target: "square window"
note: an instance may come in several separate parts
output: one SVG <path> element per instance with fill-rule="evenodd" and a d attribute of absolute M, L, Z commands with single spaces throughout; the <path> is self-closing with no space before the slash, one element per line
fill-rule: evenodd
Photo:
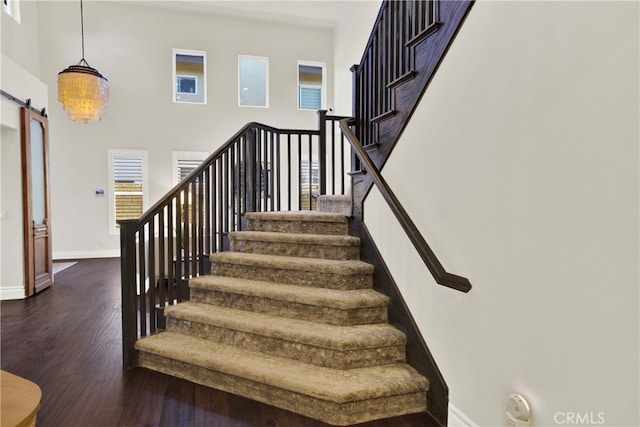
<path fill-rule="evenodd" d="M 264 107 L 268 107 L 269 100 L 268 79 L 268 68 L 269 70 L 268 58 L 262 57 L 239 56 L 238 68 L 239 96 L 238 94 L 239 106 Z"/>

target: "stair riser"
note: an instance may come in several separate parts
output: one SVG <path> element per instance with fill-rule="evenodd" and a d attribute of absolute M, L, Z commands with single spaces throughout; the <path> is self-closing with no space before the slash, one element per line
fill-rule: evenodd
<path fill-rule="evenodd" d="M 404 345 L 366 349 L 358 349 L 341 351 L 298 342 L 231 329 L 227 327 L 193 322 L 187 320 L 173 318 L 169 315 L 167 322 L 167 330 L 172 332 L 179 333 L 224 344 L 298 361 L 335 369 L 349 369 L 405 362 L 405 350 Z"/>
<path fill-rule="evenodd" d="M 284 256 L 289 256 L 341 260 L 356 260 L 360 259 L 360 249 L 356 246 L 337 246 L 293 243 L 261 241 L 237 240 L 231 239 L 231 251 L 239 252 Z"/>
<path fill-rule="evenodd" d="M 372 274 L 341 274 L 310 271 L 293 270 L 271 267 L 265 267 L 249 265 L 225 263 L 212 260 L 211 269 L 211 274 L 225 276 L 261 281 L 273 282 L 287 284 L 345 290 L 360 289 L 372 288 Z"/>
<path fill-rule="evenodd" d="M 399 395 L 341 403 L 324 400 L 304 395 L 243 378 L 196 366 L 180 361 L 167 359 L 163 357 L 140 351 L 139 356 L 140 366 L 190 381 L 196 383 L 245 397 L 300 414 L 332 425 L 346 426 L 378 419 L 426 411 L 426 392 L 415 392 Z"/>
<path fill-rule="evenodd" d="M 242 310 L 256 312 L 290 318 L 304 320 L 333 325 L 342 326 L 384 323 L 388 322 L 388 310 L 386 306 L 349 309 L 345 310 L 336 308 L 303 304 L 275 299 L 210 290 L 191 287 L 191 301 Z"/>
<path fill-rule="evenodd" d="M 348 234 L 348 224 L 345 222 L 327 222 L 305 221 L 289 221 L 260 219 L 247 219 L 247 230 L 252 231 L 280 232 L 287 233 L 313 234 L 330 235 L 344 235 Z"/>

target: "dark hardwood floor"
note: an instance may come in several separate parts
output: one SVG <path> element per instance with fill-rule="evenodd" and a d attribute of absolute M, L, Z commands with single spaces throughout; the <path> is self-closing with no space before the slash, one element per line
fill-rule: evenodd
<path fill-rule="evenodd" d="M 141 368 L 124 371 L 122 367 L 121 341 L 120 272 L 119 259 L 80 260 L 76 265 L 57 274 L 52 287 L 27 300 L 1 301 L 1 368 L 35 382 L 41 387 L 43 395 L 38 420 L 38 427 L 117 426 L 295 427 L 300 426 L 320 427 L 326 424 L 267 405 Z M 361 427 L 392 427 L 433 426 L 431 419 L 426 413 L 360 424 Z"/>

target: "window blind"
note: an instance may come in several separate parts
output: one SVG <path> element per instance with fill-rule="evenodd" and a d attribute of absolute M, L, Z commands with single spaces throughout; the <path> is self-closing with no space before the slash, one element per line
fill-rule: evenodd
<path fill-rule="evenodd" d="M 133 183 L 142 184 L 143 178 L 143 159 L 140 157 L 133 157 L 115 156 L 113 165 L 114 181 L 117 183 Z"/>
<path fill-rule="evenodd" d="M 317 110 L 321 109 L 321 87 L 307 86 L 302 86 L 301 84 L 300 89 L 299 103 L 300 102 L 299 108 L 302 109 Z"/>
<path fill-rule="evenodd" d="M 194 159 L 182 159 L 178 158 L 177 161 L 178 177 L 178 181 L 181 181 L 190 173 L 202 163 L 202 160 Z"/>

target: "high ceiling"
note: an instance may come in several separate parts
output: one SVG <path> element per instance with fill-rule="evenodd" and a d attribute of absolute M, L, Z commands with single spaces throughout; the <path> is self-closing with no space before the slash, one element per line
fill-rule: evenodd
<path fill-rule="evenodd" d="M 142 0 L 145 5 L 163 8 L 221 15 L 249 17 L 255 19 L 292 24 L 299 24 L 320 27 L 334 27 L 340 23 L 354 18 L 359 2 L 380 2 L 380 0 L 225 0 L 221 1 L 207 0 Z"/>

